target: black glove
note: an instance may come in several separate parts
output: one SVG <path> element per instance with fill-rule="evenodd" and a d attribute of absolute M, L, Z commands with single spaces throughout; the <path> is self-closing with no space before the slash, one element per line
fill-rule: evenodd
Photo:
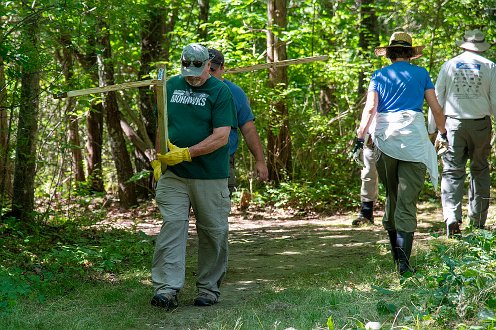
<path fill-rule="evenodd" d="M 440 137 L 447 143 L 448 143 L 447 131 L 444 133 L 440 133 Z"/>
<path fill-rule="evenodd" d="M 354 148 L 352 152 L 352 157 L 353 159 L 359 166 L 364 167 L 365 167 L 363 160 L 363 155 L 364 139 L 362 138 L 356 138 L 355 141 Z"/>
<path fill-rule="evenodd" d="M 447 132 L 443 133 L 438 133 L 438 135 L 435 141 L 435 143 L 434 145 L 438 155 L 442 155 L 448 151 L 449 143 L 448 144 Z"/>

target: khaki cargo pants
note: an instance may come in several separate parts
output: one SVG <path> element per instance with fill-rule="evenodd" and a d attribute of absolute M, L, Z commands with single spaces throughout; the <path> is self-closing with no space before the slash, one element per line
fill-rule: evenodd
<path fill-rule="evenodd" d="M 161 177 L 157 184 L 156 195 L 156 201 L 164 222 L 156 239 L 155 250 L 152 265 L 152 280 L 155 294 L 166 293 L 176 294 L 184 285 L 185 279 L 185 266 L 190 207 L 192 207 L 196 220 L 196 229 L 199 241 L 198 254 L 197 288 L 199 292 L 203 292 L 219 297 L 220 293 L 219 287 L 227 271 L 228 255 L 228 216 L 230 212 L 230 203 L 227 179 L 204 180 L 180 178 L 170 171 L 166 171 Z"/>

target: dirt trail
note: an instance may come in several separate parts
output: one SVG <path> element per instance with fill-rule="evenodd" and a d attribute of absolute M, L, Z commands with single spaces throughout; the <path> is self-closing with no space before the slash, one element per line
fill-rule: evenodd
<path fill-rule="evenodd" d="M 292 277 L 299 271 L 320 273 L 324 267 L 343 268 L 350 264 L 356 263 L 357 258 L 366 258 L 377 254 L 377 249 L 382 246 L 386 249 L 388 243 L 386 234 L 381 225 L 382 211 L 375 213 L 376 224 L 359 227 L 350 226 L 356 213 L 322 216 L 314 214 L 300 216 L 295 212 L 274 209 L 241 211 L 234 205 L 229 219 L 230 231 L 230 253 L 228 274 L 224 283 L 222 302 L 227 303 L 232 299 L 239 299 L 239 293 L 256 291 L 257 286 L 265 283 L 284 280 L 285 273 L 290 272 Z M 153 236 L 159 233 L 161 223 L 160 214 L 152 203 L 148 208 L 135 210 L 128 214 L 121 214 L 121 217 L 113 217 L 110 225 L 114 227 L 131 227 Z M 441 209 L 425 204 L 418 207 L 419 230 L 416 234 L 415 245 L 429 238 L 432 232 L 443 233 Z M 194 218 L 190 219 L 190 234 L 188 242 L 188 255 L 195 257 L 197 245 Z M 238 291 L 236 295 L 231 295 L 230 291 Z"/>
<path fill-rule="evenodd" d="M 230 229 L 229 264 L 228 273 L 223 283 L 220 303 L 212 308 L 221 312 L 239 307 L 244 300 L 249 300 L 267 285 L 277 288 L 284 288 L 286 282 L 292 282 L 300 273 L 307 279 L 309 274 L 319 275 L 331 271 L 349 271 L 350 267 L 357 269 L 373 258 L 387 253 L 388 238 L 381 224 L 382 212 L 375 212 L 376 224 L 359 227 L 352 227 L 351 223 L 357 213 L 340 214 L 329 216 L 322 216 L 315 214 L 299 215 L 295 212 L 271 209 L 261 210 L 250 208 L 244 213 L 233 206 L 229 221 Z M 197 243 L 194 218 L 191 217 L 187 253 L 191 262 L 187 265 L 186 284 L 179 296 L 180 307 L 166 323 L 170 329 L 181 329 L 186 324 L 192 324 L 211 309 L 203 310 L 190 306 L 195 294 L 195 282 Z M 158 234 L 162 221 L 155 205 L 151 202 L 149 207 L 137 209 L 110 217 L 106 224 L 113 227 L 128 228 L 154 236 Z M 415 237 L 414 250 L 425 240 L 430 239 L 432 233 L 444 234 L 441 211 L 438 207 L 423 203 L 418 209 L 418 230 Z M 364 260 L 362 264 L 356 260 Z"/>
<path fill-rule="evenodd" d="M 259 284 L 284 279 L 284 273 L 289 271 L 293 274 L 302 270 L 320 272 L 323 267 L 343 268 L 347 265 L 356 263 L 356 258 L 364 258 L 377 254 L 377 248 L 386 247 L 388 243 L 387 236 L 381 225 L 382 211 L 375 213 L 375 224 L 355 228 L 350 224 L 357 214 L 353 213 L 322 216 L 315 214 L 310 214 L 299 216 L 296 212 L 273 209 L 260 210 L 251 208 L 247 211 L 240 211 L 234 204 L 229 218 L 230 234 L 229 271 L 224 286 L 225 291 L 231 285 L 239 291 L 250 291 Z M 113 227 L 128 228 L 154 236 L 160 231 L 161 222 L 160 213 L 152 202 L 150 206 L 107 218 L 112 219 L 102 223 Z M 418 206 L 418 230 L 415 237 L 415 245 L 420 244 L 422 240 L 429 239 L 432 233 L 444 234 L 441 211 L 438 207 L 425 203 Z M 190 235 L 188 241 L 188 255 L 195 257 L 197 245 L 194 217 L 190 221 Z M 229 299 L 227 293 L 224 299 Z"/>
<path fill-rule="evenodd" d="M 229 266 L 227 275 L 223 283 L 220 303 L 208 309 L 198 309 L 191 305 L 195 292 L 197 241 L 194 218 L 190 219 L 190 232 L 187 251 L 188 257 L 185 288 L 179 294 L 180 307 L 163 323 L 152 325 L 162 327 L 165 323 L 169 329 L 183 329 L 185 324 L 194 324 L 206 314 L 214 312 L 223 313 L 237 309 L 245 300 L 249 300 L 267 285 L 274 287 L 275 291 L 285 288 L 286 283 L 293 283 L 300 273 L 305 278 L 314 274 L 318 276 L 330 271 L 349 271 L 350 267 L 358 271 L 362 267 L 370 267 L 366 263 L 377 257 L 388 254 L 388 237 L 381 224 L 382 212 L 375 212 L 376 224 L 359 227 L 354 227 L 350 224 L 357 214 L 353 213 L 324 216 L 316 214 L 299 215 L 295 212 L 271 209 L 261 210 L 250 208 L 243 212 L 233 206 L 229 221 L 230 227 Z M 108 217 L 107 225 L 114 227 L 131 228 L 136 231 L 142 231 L 151 236 L 158 234 L 162 221 L 155 205 L 151 202 L 149 207 L 133 210 L 126 213 Z M 418 229 L 415 235 L 413 254 L 421 247 L 426 240 L 432 239 L 432 235 L 445 235 L 441 209 L 437 204 L 423 203 L 418 206 Z M 489 220 L 492 222 L 494 211 L 491 207 Z"/>

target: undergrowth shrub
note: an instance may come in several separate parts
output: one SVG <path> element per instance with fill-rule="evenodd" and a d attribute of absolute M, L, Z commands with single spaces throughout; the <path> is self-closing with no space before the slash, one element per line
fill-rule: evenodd
<path fill-rule="evenodd" d="M 60 225 L 54 226 L 47 224 L 38 223 L 39 228 L 35 233 L 23 231 L 17 225 L 9 224 L 9 236 L 2 237 L 4 246 L 0 251 L 0 259 L 5 260 L 0 269 L 0 314 L 8 313 L 17 303 L 21 299 L 28 298 L 43 302 L 46 297 L 59 295 L 72 290 L 82 282 L 103 280 L 109 275 L 125 273 L 131 269 L 148 267 L 153 249 L 153 239 L 144 233 L 118 229 L 92 228 L 78 223 L 78 218 Z"/>
<path fill-rule="evenodd" d="M 343 187 L 349 187 L 345 183 L 335 179 L 331 180 L 323 177 L 312 182 L 306 181 L 299 181 L 285 182 L 281 183 L 279 187 L 267 187 L 261 194 L 265 203 L 283 208 L 289 207 L 302 210 L 310 210 L 318 212 L 334 213 L 340 211 L 346 210 L 357 206 L 359 202 L 358 192 L 359 186 L 352 188 L 353 192 L 347 193 L 343 193 Z"/>
<path fill-rule="evenodd" d="M 411 298 L 417 307 L 416 316 L 422 319 L 433 319 L 440 327 L 453 328 L 456 324 L 459 329 L 464 329 L 464 323 L 482 325 L 492 328 L 496 323 L 496 234 L 485 230 L 475 230 L 454 243 L 443 240 L 434 240 L 432 250 L 426 254 L 422 262 L 424 266 L 413 276 L 405 280 L 403 284 L 404 288 L 412 290 Z"/>

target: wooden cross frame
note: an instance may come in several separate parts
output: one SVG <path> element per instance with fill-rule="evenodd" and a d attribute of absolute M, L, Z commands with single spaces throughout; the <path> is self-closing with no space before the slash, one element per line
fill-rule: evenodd
<path fill-rule="evenodd" d="M 264 69 L 270 68 L 274 68 L 293 65 L 312 62 L 317 61 L 325 61 L 329 58 L 326 54 L 321 56 L 317 56 L 307 57 L 296 59 L 284 60 L 282 61 L 265 63 L 242 67 L 237 68 L 233 68 L 226 70 L 226 74 L 230 74 L 246 72 Z"/>
<path fill-rule="evenodd" d="M 168 129 L 167 103 L 166 76 L 165 65 L 159 66 L 157 79 L 153 79 L 105 86 L 71 91 L 55 94 L 54 98 L 58 99 L 62 98 L 77 97 L 85 95 L 103 93 L 147 86 L 153 86 L 155 90 L 157 100 L 158 118 L 158 133 L 164 143 L 159 143 L 159 149 L 161 154 L 165 154 L 167 151 Z M 312 62 L 317 61 L 324 61 L 328 59 L 327 55 L 320 56 L 306 57 L 298 59 L 287 60 L 276 62 L 266 63 L 230 69 L 225 72 L 231 74 L 265 69 Z"/>
<path fill-rule="evenodd" d="M 92 94 L 106 93 L 106 92 L 123 90 L 131 88 L 136 88 L 148 86 L 153 86 L 155 90 L 157 100 L 158 120 L 158 133 L 161 138 L 160 141 L 164 141 L 164 143 L 159 143 L 159 149 L 161 154 L 165 154 L 167 151 L 168 129 L 167 103 L 166 78 L 165 66 L 161 65 L 159 67 L 157 79 L 153 79 L 105 86 L 71 91 L 55 94 L 54 98 L 58 99 L 63 98 L 75 97 Z"/>

